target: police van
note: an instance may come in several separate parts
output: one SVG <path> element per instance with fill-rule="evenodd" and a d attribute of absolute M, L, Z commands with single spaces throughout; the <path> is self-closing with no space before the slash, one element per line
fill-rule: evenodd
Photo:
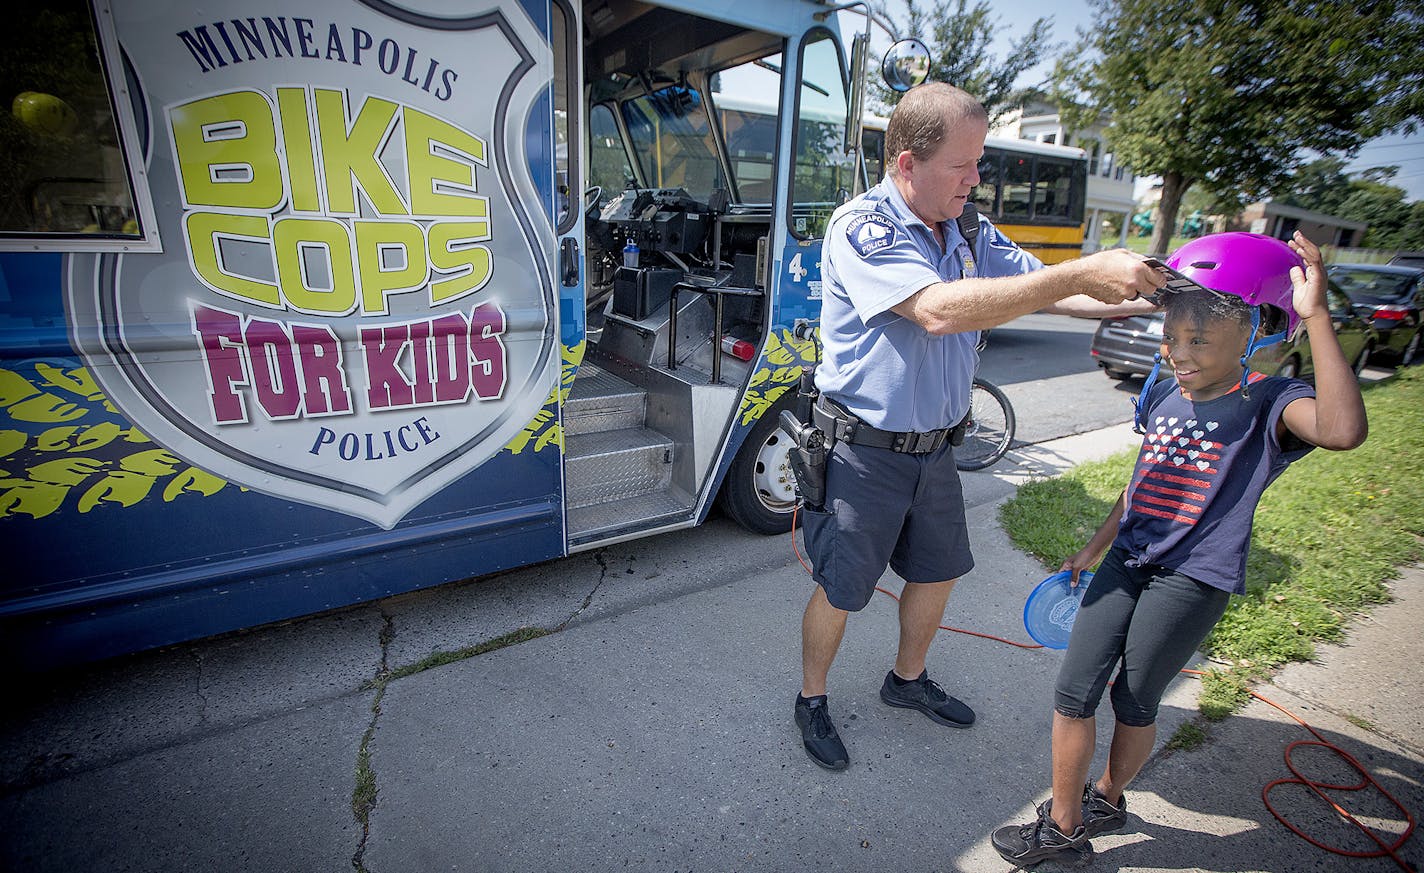
<path fill-rule="evenodd" d="M 821 235 L 832 210 L 865 183 L 857 151 L 864 80 L 869 9 L 796 0 L 646 3 L 639 0 L 225 0 L 193 5 L 144 0 L 39 0 L 7 15 L 0 75 L 11 110 L 0 123 L 0 536 L 9 559 L 0 594 L 0 643 L 11 663 L 38 670 L 291 618 L 701 523 L 715 502 L 752 531 L 786 531 L 795 497 L 777 416 L 815 352 Z M 925 74 L 924 47 L 896 43 L 883 67 L 901 89 Z M 722 102 L 771 106 L 777 124 L 752 123 Z"/>

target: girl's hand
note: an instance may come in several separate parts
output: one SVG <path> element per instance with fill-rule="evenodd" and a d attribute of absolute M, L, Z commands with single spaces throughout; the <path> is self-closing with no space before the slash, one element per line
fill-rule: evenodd
<path fill-rule="evenodd" d="M 1292 305 L 1302 322 L 1318 315 L 1330 316 L 1326 298 L 1327 278 L 1319 248 L 1298 230 L 1287 244 L 1305 261 L 1305 269 L 1291 267 L 1290 276 L 1293 287 Z"/>
<path fill-rule="evenodd" d="M 1063 562 L 1060 571 L 1071 571 L 1070 587 L 1075 588 L 1079 585 L 1079 576 L 1082 571 L 1091 569 L 1097 563 L 1100 557 L 1096 550 L 1089 546 L 1071 556 Z"/>

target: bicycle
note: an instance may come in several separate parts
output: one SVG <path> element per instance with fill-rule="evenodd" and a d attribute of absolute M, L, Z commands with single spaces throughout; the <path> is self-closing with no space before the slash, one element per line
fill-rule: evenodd
<path fill-rule="evenodd" d="M 954 450 L 956 465 L 960 470 L 971 471 L 987 468 L 1002 458 L 1010 448 L 1016 429 L 1015 413 L 1006 395 L 996 385 L 976 376 L 973 381 L 970 410 L 970 422 L 963 443 Z"/>

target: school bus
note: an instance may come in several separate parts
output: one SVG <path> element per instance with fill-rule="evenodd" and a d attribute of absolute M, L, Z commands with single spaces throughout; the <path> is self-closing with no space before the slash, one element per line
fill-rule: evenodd
<path fill-rule="evenodd" d="M 36 0 L 7 16 L 0 79 L 12 111 L 0 121 L 0 534 L 9 562 L 0 591 L 0 646 L 10 663 L 29 671 L 129 652 L 327 610 L 701 523 L 717 500 L 750 530 L 786 531 L 795 497 L 777 418 L 815 352 L 821 232 L 860 168 L 853 106 L 864 80 L 850 75 L 838 20 L 856 13 L 805 0 L 626 0 L 309 0 L 220 0 L 195 6 L 149 0 Z M 770 133 L 738 129 L 716 110 L 719 98 L 769 100 L 776 122 Z M 891 65 L 923 76 L 923 46 Z M 752 144 L 773 156 L 770 162 L 738 161 Z"/>
<path fill-rule="evenodd" d="M 1087 157 L 1084 149 L 989 135 L 979 167 L 981 181 L 974 191 L 975 206 L 1010 238 L 1048 265 L 1079 257 L 1083 246 L 1087 177 Z M 863 144 L 866 166 L 873 184 L 883 173 L 885 118 L 869 117 L 864 121 Z"/>

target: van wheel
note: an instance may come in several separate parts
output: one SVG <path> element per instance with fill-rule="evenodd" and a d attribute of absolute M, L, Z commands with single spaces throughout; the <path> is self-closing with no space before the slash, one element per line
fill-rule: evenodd
<path fill-rule="evenodd" d="M 1300 361 L 1296 356 L 1292 355 L 1280 364 L 1276 375 L 1287 378 L 1297 378 L 1300 371 Z"/>
<path fill-rule="evenodd" d="M 790 531 L 797 498 L 794 478 L 788 458 L 795 442 L 779 425 L 780 411 L 788 406 L 777 404 L 766 410 L 754 425 L 730 467 L 720 490 L 719 500 L 725 512 L 750 532 L 771 535 Z"/>
<path fill-rule="evenodd" d="M 1105 368 L 1104 367 L 1104 372 L 1111 380 L 1122 381 L 1128 379 L 1132 374 L 1127 371 Z"/>

